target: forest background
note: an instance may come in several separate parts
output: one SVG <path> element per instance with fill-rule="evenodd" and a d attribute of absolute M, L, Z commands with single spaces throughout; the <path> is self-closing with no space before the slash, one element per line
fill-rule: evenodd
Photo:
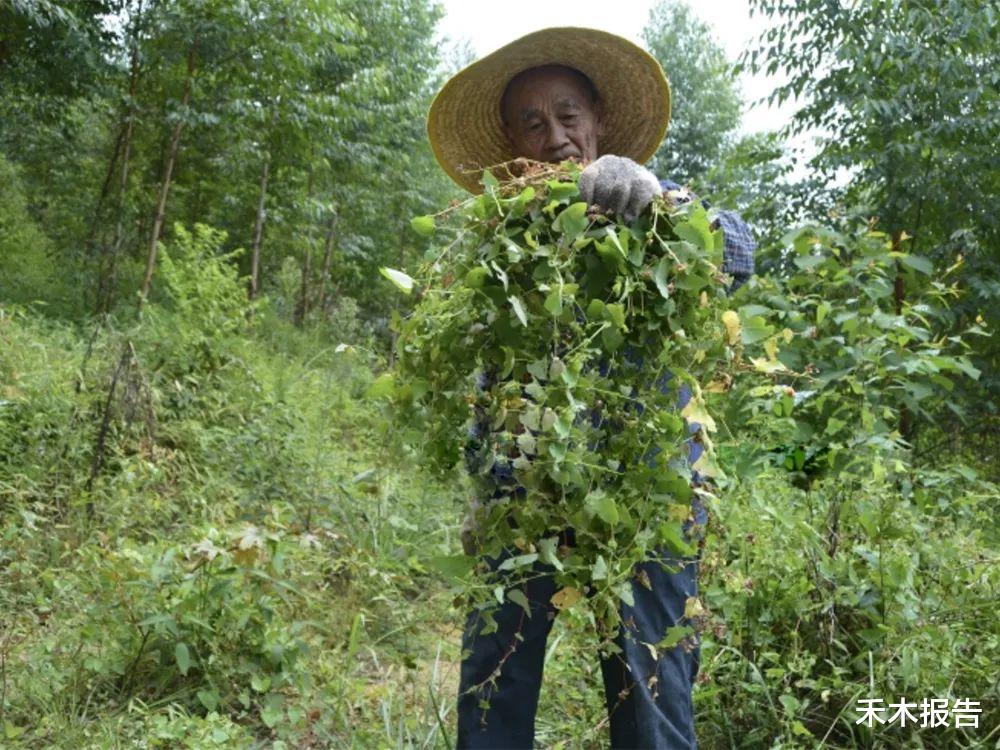
<path fill-rule="evenodd" d="M 427 0 L 75 0 L 4 0 L 0 5 L 0 748 L 450 748 L 462 618 L 445 562 L 460 551 L 458 528 L 469 494 L 465 478 L 431 479 L 396 440 L 371 386 L 393 361 L 393 319 L 411 304 L 377 270 L 413 268 L 436 243 L 411 229 L 411 220 L 464 198 L 433 162 L 423 122 L 433 92 L 467 59 L 434 35 L 443 10 Z M 995 0 L 875 0 L 868 2 L 749 0 L 770 27 L 739 61 L 727 60 L 710 32 L 680 0 L 663 0 L 651 12 L 642 39 L 669 73 L 676 98 L 669 135 L 650 167 L 747 218 L 759 237 L 758 276 L 735 299 L 743 337 L 769 387 L 733 385 L 711 401 L 721 424 L 716 444 L 724 475 L 704 554 L 696 619 L 702 635 L 702 667 L 694 694 L 700 744 L 706 748 L 1000 748 L 999 348 L 994 334 L 1000 317 L 1000 8 Z M 551 634 L 538 726 L 540 747 L 603 748 L 607 729 L 598 669 L 585 629 L 569 610 Z M 858 698 L 979 702 L 976 727 L 956 709 L 947 727 L 856 724 Z M 740 67 L 782 76 L 772 98 L 799 102 L 784 131 L 741 135 Z M 804 130 L 820 134 L 808 164 L 785 144 Z"/>

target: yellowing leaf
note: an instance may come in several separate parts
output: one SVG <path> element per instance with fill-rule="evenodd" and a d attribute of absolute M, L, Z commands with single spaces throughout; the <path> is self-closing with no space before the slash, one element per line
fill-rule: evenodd
<path fill-rule="evenodd" d="M 728 310 L 722 314 L 722 321 L 726 328 L 727 340 L 727 344 L 734 345 L 739 342 L 741 333 L 741 326 L 738 314 L 734 311 Z"/>
<path fill-rule="evenodd" d="M 723 374 L 721 377 L 714 380 L 709 383 L 704 390 L 711 393 L 724 393 L 729 391 L 732 386 L 732 379 L 728 374 Z"/>
<path fill-rule="evenodd" d="M 714 431 L 717 429 L 715 421 L 707 411 L 699 389 L 699 392 L 693 395 L 681 412 L 681 415 L 687 419 L 689 423 L 695 422 L 699 424 L 707 431 Z"/>
<path fill-rule="evenodd" d="M 764 349 L 767 355 L 769 360 L 775 360 L 777 352 L 777 342 L 775 338 L 771 338 L 764 342 Z"/>
<path fill-rule="evenodd" d="M 670 503 L 668 505 L 667 516 L 669 520 L 680 522 L 686 521 L 691 514 L 690 505 L 681 503 Z"/>
<path fill-rule="evenodd" d="M 726 476 L 715 461 L 714 452 L 706 448 L 698 459 L 691 466 L 692 469 L 705 476 L 713 478 L 721 478 Z"/>
<path fill-rule="evenodd" d="M 562 610 L 570 607 L 582 598 L 582 594 L 578 589 L 571 587 L 564 587 L 558 591 L 552 596 L 550 601 L 557 609 Z"/>
<path fill-rule="evenodd" d="M 257 558 L 258 554 L 257 548 L 252 547 L 244 549 L 242 548 L 233 551 L 233 557 L 236 563 L 240 565 L 244 565 L 248 566 L 252 565 Z"/>
<path fill-rule="evenodd" d="M 752 358 L 751 361 L 757 371 L 765 373 L 784 372 L 788 371 L 785 365 L 776 359 L 770 360 L 761 357 L 759 358 Z"/>
<path fill-rule="evenodd" d="M 688 597 L 685 602 L 684 617 L 687 618 L 691 618 L 705 614 L 705 610 L 700 600 L 696 597 Z"/>

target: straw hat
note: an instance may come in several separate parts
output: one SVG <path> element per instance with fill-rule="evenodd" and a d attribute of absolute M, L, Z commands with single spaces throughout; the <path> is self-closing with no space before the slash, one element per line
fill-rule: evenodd
<path fill-rule="evenodd" d="M 626 156 L 642 164 L 655 153 L 665 134 L 670 114 L 670 89 L 665 73 L 655 58 L 634 43 L 607 32 L 587 28 L 557 27 L 528 34 L 470 65 L 449 79 L 430 105 L 427 127 L 431 146 L 440 165 L 454 181 L 471 192 L 481 192 L 480 177 L 484 168 L 515 158 L 503 130 L 499 102 L 508 82 L 521 71 L 541 65 L 558 64 L 578 69 L 591 79 L 604 103 L 605 135 L 599 143 L 600 153 Z"/>

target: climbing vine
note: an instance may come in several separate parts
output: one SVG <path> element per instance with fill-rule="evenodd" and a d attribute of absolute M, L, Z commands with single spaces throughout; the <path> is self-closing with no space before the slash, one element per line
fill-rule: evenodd
<path fill-rule="evenodd" d="M 515 553 L 502 562 L 509 587 L 490 587 L 488 595 L 530 607 L 516 580 L 538 561 L 553 567 L 559 588 L 552 602 L 559 609 L 587 601 L 590 618 L 604 636 L 612 637 L 620 624 L 620 601 L 631 603 L 634 566 L 663 548 L 678 556 L 692 555 L 692 494 L 711 495 L 708 479 L 720 473 L 711 439 L 716 424 L 706 405 L 705 392 L 727 389 L 740 360 L 741 336 L 739 317 L 728 308 L 726 290 L 731 278 L 721 272 L 724 239 L 701 204 L 675 202 L 669 192 L 629 224 L 579 200 L 578 166 L 539 166 L 502 185 L 486 176 L 486 191 L 450 212 L 459 227 L 454 240 L 431 252 L 415 277 L 387 268 L 382 272 L 401 289 L 420 298 L 411 313 L 397 321 L 398 366 L 376 382 L 371 393 L 389 397 L 395 414 L 430 469 L 447 474 L 464 458 L 482 500 L 475 529 L 483 552 L 495 557 L 504 549 Z M 419 217 L 413 227 L 426 234 L 442 234 L 431 217 Z M 473 557 L 451 558 L 452 572 L 472 569 Z M 575 546 L 560 544 L 560 530 L 575 530 Z M 680 633 L 663 635 L 676 643 Z"/>

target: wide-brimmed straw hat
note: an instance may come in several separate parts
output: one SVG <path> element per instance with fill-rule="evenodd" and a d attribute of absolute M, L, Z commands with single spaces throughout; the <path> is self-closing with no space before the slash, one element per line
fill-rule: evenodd
<path fill-rule="evenodd" d="M 515 156 L 503 131 L 500 109 L 501 96 L 510 80 L 524 70 L 542 65 L 557 64 L 576 68 L 590 78 L 603 102 L 605 134 L 598 143 L 600 153 L 626 156 L 642 164 L 654 154 L 665 135 L 670 115 L 670 89 L 666 75 L 656 59 L 640 47 L 624 38 L 600 30 L 570 27 L 555 27 L 528 34 L 468 66 L 448 80 L 431 104 L 427 125 L 430 142 L 437 161 L 452 179 L 471 192 L 481 192 L 480 179 L 484 168 L 512 160 Z"/>

